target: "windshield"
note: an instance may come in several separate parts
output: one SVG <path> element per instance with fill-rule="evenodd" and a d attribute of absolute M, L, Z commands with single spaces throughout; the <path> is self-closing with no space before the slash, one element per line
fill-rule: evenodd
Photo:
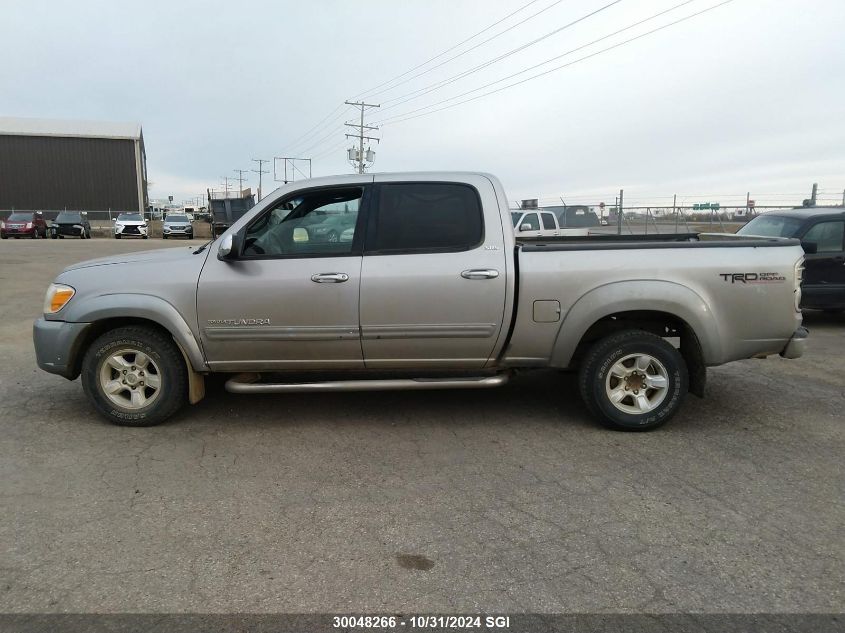
<path fill-rule="evenodd" d="M 188 220 L 187 216 L 181 215 L 168 215 L 166 218 L 166 222 L 187 222 Z"/>
<path fill-rule="evenodd" d="M 141 215 L 137 213 L 126 213 L 124 214 L 120 214 L 117 219 L 119 221 L 142 221 Z"/>
<path fill-rule="evenodd" d="M 8 217 L 8 221 L 32 221 L 32 214 L 26 213 L 13 213 Z"/>
<path fill-rule="evenodd" d="M 522 214 L 519 212 L 511 212 L 513 226 L 516 227 Z"/>
<path fill-rule="evenodd" d="M 793 237 L 803 223 L 802 219 L 798 218 L 768 215 L 762 215 L 753 219 L 737 231 L 737 234 L 752 235 L 770 237 Z"/>
<path fill-rule="evenodd" d="M 56 222 L 59 223 L 81 223 L 82 219 L 81 214 L 77 213 L 66 212 L 62 212 L 57 215 Z"/>

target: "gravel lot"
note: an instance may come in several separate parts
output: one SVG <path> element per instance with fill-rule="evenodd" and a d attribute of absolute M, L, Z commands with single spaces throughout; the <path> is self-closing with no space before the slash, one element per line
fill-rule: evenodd
<path fill-rule="evenodd" d="M 223 392 L 221 380 L 209 381 L 208 398 L 159 428 L 131 429 L 111 426 L 92 413 L 79 384 L 37 370 L 31 339 L 31 322 L 39 314 L 46 286 L 66 264 L 94 256 L 155 247 L 185 247 L 181 241 L 67 240 L 0 242 L 0 344 L 4 353 L 0 371 L 0 611 L 221 612 L 477 612 L 840 612 L 845 604 L 845 523 L 843 462 L 845 411 L 845 317 L 810 314 L 804 322 L 811 330 L 808 356 L 796 361 L 746 361 L 711 370 L 705 400 L 690 396 L 680 415 L 664 429 L 646 435 L 605 431 L 587 418 L 572 376 L 551 372 L 521 375 L 501 390 L 318 395 L 240 396 Z"/>

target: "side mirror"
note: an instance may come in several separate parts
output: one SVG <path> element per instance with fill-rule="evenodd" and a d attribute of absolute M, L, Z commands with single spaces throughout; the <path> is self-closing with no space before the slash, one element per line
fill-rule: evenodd
<path fill-rule="evenodd" d="M 806 241 L 801 241 L 801 245 L 806 255 L 807 254 L 816 254 L 818 250 L 818 245 L 816 242 Z"/>
<path fill-rule="evenodd" d="M 223 260 L 234 260 L 238 258 L 241 248 L 241 233 L 228 233 L 222 238 L 220 246 L 218 249 L 218 259 Z"/>
<path fill-rule="evenodd" d="M 533 230 L 532 226 L 527 223 L 523 223 L 525 224 L 520 225 L 519 230 L 521 232 Z"/>

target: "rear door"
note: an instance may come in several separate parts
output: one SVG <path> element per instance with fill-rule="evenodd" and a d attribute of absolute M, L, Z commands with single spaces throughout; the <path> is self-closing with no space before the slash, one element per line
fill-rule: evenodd
<path fill-rule="evenodd" d="M 360 316 L 363 352 L 366 368 L 433 368 L 478 369 L 486 364 L 502 331 L 507 283 L 506 251 L 501 217 L 494 189 L 490 181 L 482 176 L 467 176 L 466 182 L 408 181 L 399 176 L 376 176 L 369 214 L 361 278 Z"/>
<path fill-rule="evenodd" d="M 814 308 L 832 308 L 845 306 L 845 220 L 821 220 L 812 225 L 801 238 L 803 242 L 814 242 L 817 247 L 817 253 L 805 255 L 805 263 L 804 280 L 802 284 L 803 306 Z"/>

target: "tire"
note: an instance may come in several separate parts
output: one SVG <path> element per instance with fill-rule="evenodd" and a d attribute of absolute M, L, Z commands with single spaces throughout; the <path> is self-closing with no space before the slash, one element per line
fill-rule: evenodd
<path fill-rule="evenodd" d="M 0 239 L 8 239 L 8 236 L 4 234 L 2 235 L 0 235 Z"/>
<path fill-rule="evenodd" d="M 121 235 L 116 233 L 115 235 L 115 239 L 120 239 L 121 237 Z"/>
<path fill-rule="evenodd" d="M 163 234 L 162 237 L 162 239 L 166 239 L 164 240 L 168 239 L 168 236 Z"/>
<path fill-rule="evenodd" d="M 169 335 L 154 328 L 142 326 L 126 326 L 109 331 L 97 338 L 85 352 L 81 372 L 83 388 L 90 401 L 101 415 L 116 425 L 138 427 L 159 425 L 175 413 L 187 402 L 187 372 L 182 355 Z M 111 383 L 115 388 L 110 397 L 104 388 Z M 156 388 L 152 383 L 152 376 L 158 376 Z M 138 354 L 148 357 L 139 359 Z"/>
<path fill-rule="evenodd" d="M 144 235 L 143 238 L 143 239 L 147 240 L 145 239 L 148 239 L 148 236 L 146 235 Z"/>
<path fill-rule="evenodd" d="M 58 239 L 58 235 L 55 233 L 51 233 L 51 238 L 54 239 Z"/>
<path fill-rule="evenodd" d="M 677 413 L 688 390 L 688 374 L 685 362 L 677 349 L 659 336 L 641 330 L 627 330 L 612 334 L 594 344 L 587 353 L 581 364 L 578 380 L 580 393 L 587 408 L 592 415 L 609 428 L 624 431 L 645 431 L 655 429 L 663 425 Z M 611 396 L 622 399 L 614 403 Z"/>

